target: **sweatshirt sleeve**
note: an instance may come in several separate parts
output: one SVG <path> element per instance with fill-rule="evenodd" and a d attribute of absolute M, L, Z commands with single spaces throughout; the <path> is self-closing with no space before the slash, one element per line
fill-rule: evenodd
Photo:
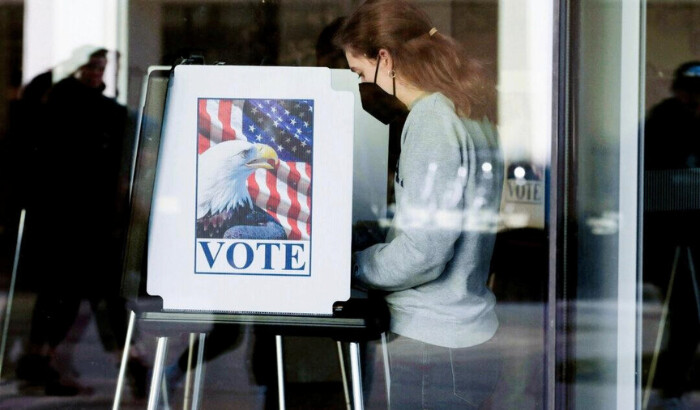
<path fill-rule="evenodd" d="M 461 233 L 463 199 L 467 173 L 457 133 L 464 129 L 457 117 L 429 111 L 424 111 L 407 126 L 405 142 L 402 147 L 399 169 L 399 177 L 403 192 L 398 199 L 397 209 L 393 222 L 394 236 L 390 242 L 376 245 L 356 254 L 353 272 L 355 279 L 372 288 L 393 291 L 411 288 L 434 280 L 439 277 L 453 256 L 454 246 Z"/>

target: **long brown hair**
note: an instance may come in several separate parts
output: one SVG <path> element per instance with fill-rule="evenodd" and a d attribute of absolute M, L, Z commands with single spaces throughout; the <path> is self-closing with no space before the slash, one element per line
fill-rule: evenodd
<path fill-rule="evenodd" d="M 494 121 L 494 88 L 487 83 L 480 63 L 468 57 L 464 49 L 456 40 L 435 30 L 427 14 L 413 4 L 400 0 L 368 0 L 359 7 L 346 21 L 334 39 L 336 44 L 354 55 L 364 55 L 374 59 L 382 48 L 388 50 L 392 57 L 397 75 L 419 89 L 430 92 L 441 92 L 453 102 L 459 115 L 480 119 L 486 116 Z"/>

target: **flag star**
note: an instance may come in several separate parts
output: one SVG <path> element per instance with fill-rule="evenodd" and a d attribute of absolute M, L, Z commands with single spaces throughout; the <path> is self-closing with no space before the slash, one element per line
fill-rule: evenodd
<path fill-rule="evenodd" d="M 290 115 L 290 111 L 286 109 L 283 111 L 285 111 L 285 115 Z"/>
<path fill-rule="evenodd" d="M 259 123 L 263 123 L 264 119 L 264 118 L 259 116 L 258 118 L 257 116 L 257 122 Z"/>
<path fill-rule="evenodd" d="M 284 150 L 284 147 L 281 145 L 276 146 L 278 147 L 278 149 L 280 152 Z"/>
<path fill-rule="evenodd" d="M 283 122 L 283 118 L 279 116 L 277 118 L 279 122 Z"/>
<path fill-rule="evenodd" d="M 296 129 L 296 134 L 299 134 L 303 131 L 299 128 Z"/>
<path fill-rule="evenodd" d="M 270 104 L 270 100 L 268 99 L 264 101 L 268 104 Z"/>
<path fill-rule="evenodd" d="M 294 125 L 296 124 L 296 119 L 292 118 L 290 122 L 293 126 Z"/>
<path fill-rule="evenodd" d="M 302 112 L 300 114 L 299 112 L 299 117 L 302 118 L 306 115 L 304 114 L 306 113 Z"/>
<path fill-rule="evenodd" d="M 259 110 L 255 107 L 254 106 L 251 110 L 253 114 L 256 114 L 258 111 Z"/>
<path fill-rule="evenodd" d="M 311 151 L 312 150 L 308 149 L 307 148 L 306 153 L 311 153 Z"/>
<path fill-rule="evenodd" d="M 309 106 L 308 109 L 309 112 L 313 112 L 313 106 Z"/>
<path fill-rule="evenodd" d="M 279 127 L 279 122 L 275 120 L 273 123 L 275 127 Z"/>
<path fill-rule="evenodd" d="M 276 107 L 272 107 L 271 110 L 272 113 L 276 113 L 277 112 L 277 108 Z"/>
<path fill-rule="evenodd" d="M 306 126 L 307 128 L 309 127 L 309 123 L 306 121 L 303 122 L 305 128 Z"/>
<path fill-rule="evenodd" d="M 307 144 L 305 141 L 302 141 L 301 144 L 304 148 Z"/>
<path fill-rule="evenodd" d="M 293 146 L 291 149 L 292 152 L 296 152 L 297 148 L 296 146 Z"/>
<path fill-rule="evenodd" d="M 252 125 L 249 126 L 249 130 L 252 134 L 255 130 L 255 127 Z"/>
<path fill-rule="evenodd" d="M 284 141 L 288 143 L 291 141 L 291 138 L 288 138 Z"/>
<path fill-rule="evenodd" d="M 258 141 L 261 141 L 262 139 L 261 133 L 260 135 L 259 133 L 256 137 L 257 142 Z"/>
<path fill-rule="evenodd" d="M 261 110 L 263 107 L 262 103 L 258 103 L 257 105 Z"/>

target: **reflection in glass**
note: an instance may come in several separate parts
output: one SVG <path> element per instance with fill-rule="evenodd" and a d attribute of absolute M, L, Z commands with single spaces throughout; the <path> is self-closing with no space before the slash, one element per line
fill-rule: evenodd
<path fill-rule="evenodd" d="M 700 339 L 700 283 L 698 279 L 698 229 L 700 225 L 700 205 L 697 200 L 700 184 L 700 62 L 698 61 L 697 28 L 700 24 L 700 4 L 678 1 L 662 3 L 649 3 L 647 9 L 646 97 L 643 176 L 644 192 L 643 292 L 642 368 L 643 396 L 642 407 L 647 408 L 698 408 L 697 350 Z"/>
<path fill-rule="evenodd" d="M 551 24 L 542 22 L 553 11 L 536 1 L 459 1 L 421 2 L 439 32 L 451 36 L 468 47 L 472 55 L 484 64 L 486 77 L 499 84 L 498 130 L 504 150 L 505 176 L 497 159 L 480 160 L 473 169 L 492 185 L 503 183 L 500 209 L 491 209 L 487 193 L 476 190 L 467 216 L 444 209 L 431 201 L 431 191 L 426 192 L 427 205 L 414 208 L 408 222 L 447 230 L 495 233 L 496 239 L 488 270 L 488 289 L 495 294 L 500 327 L 499 350 L 507 353 L 494 393 L 483 407 L 493 409 L 545 407 L 545 306 L 548 269 L 548 238 L 544 229 L 550 131 Z M 237 1 L 178 1 L 130 0 L 127 21 L 110 12 L 101 13 L 93 21 L 109 20 L 110 33 L 128 22 L 128 49 L 120 49 L 119 74 L 129 78 L 110 94 L 126 101 L 129 121 L 134 121 L 141 106 L 143 80 L 150 66 L 171 64 L 179 57 L 202 56 L 207 64 L 340 66 L 337 53 L 325 60 L 318 58 L 316 46 L 324 29 L 348 14 L 361 2 L 353 0 Z M 30 320 L 41 282 L 27 274 L 28 266 L 22 261 L 2 378 L 9 381 L 9 391 L 0 390 L 0 406 L 18 408 L 46 401 L 80 408 L 85 402 L 109 403 L 114 394 L 118 358 L 99 342 L 100 335 L 123 340 L 121 324 L 100 328 L 88 303 L 81 303 L 64 339 L 56 347 L 50 366 L 62 377 L 77 379 L 86 390 L 65 389 L 49 391 L 29 388 L 17 379 L 20 357 L 29 352 Z M 35 140 L 20 130 L 37 119 L 37 110 L 27 118 L 10 111 L 21 95 L 32 96 L 32 88 L 22 83 L 22 43 L 42 30 L 23 26 L 25 8 L 22 1 L 0 2 L 0 44 L 6 52 L 0 53 L 0 115 L 10 121 L 0 121 L 0 189 L 1 282 L 7 285 L 18 211 L 35 188 L 29 181 Z M 203 406 L 209 408 L 229 408 L 233 399 L 240 408 L 261 408 L 276 405 L 272 337 L 249 326 L 216 328 L 208 335 Z M 337 349 L 332 340 L 288 337 L 285 341 L 288 405 L 304 408 L 343 408 L 345 402 L 337 361 Z M 369 342 L 363 352 L 365 403 L 368 408 L 386 408 L 382 344 L 379 340 Z M 190 334 L 173 337 L 168 353 L 166 378 L 172 406 L 180 406 L 186 387 Z M 396 198 L 383 207 L 367 213 L 377 216 L 366 236 L 368 242 L 384 241 Z M 142 368 L 134 367 L 122 401 L 125 406 L 144 408 Z M 151 367 L 157 343 L 148 333 L 137 334 L 130 353 Z M 400 126 L 392 128 L 387 174 L 376 176 L 393 186 L 399 154 Z M 458 168 L 446 195 L 439 200 L 444 204 L 459 202 L 456 192 L 470 176 L 466 169 Z M 120 154 L 120 166 L 130 167 L 133 141 L 126 139 L 126 146 Z M 104 223 L 101 207 L 84 223 L 98 227 Z M 31 258 L 50 266 L 42 274 L 54 274 L 52 259 Z M 40 102 L 52 82 L 34 89 Z M 460 383 L 475 375 L 470 371 L 457 375 Z M 37 46 L 32 47 L 33 56 L 49 57 Z M 57 241 L 66 236 L 51 231 L 47 237 Z M 67 176 L 56 189 L 76 182 Z M 69 13 L 68 7 L 52 15 L 56 19 Z M 467 365 L 478 370 L 482 365 L 478 360 Z M 59 398 L 45 393 L 77 394 Z M 61 165 L 80 167 L 85 161 Z M 56 194 L 55 203 L 68 200 Z M 69 28 L 65 20 L 55 27 Z M 93 280 L 103 279 L 95 270 Z M 65 150 L 71 146 L 56 141 Z M 117 188 L 128 191 L 128 183 Z M 45 137 L 56 136 L 50 129 Z"/>

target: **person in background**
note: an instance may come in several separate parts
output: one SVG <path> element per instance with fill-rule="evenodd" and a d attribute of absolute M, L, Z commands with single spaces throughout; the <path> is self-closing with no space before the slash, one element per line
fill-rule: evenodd
<path fill-rule="evenodd" d="M 384 291 L 391 315 L 388 349 L 391 381 L 389 400 L 392 408 L 477 408 L 491 394 L 499 378 L 501 363 L 495 338 L 499 325 L 495 310 L 495 297 L 486 284 L 493 250 L 503 177 L 503 164 L 493 122 L 491 99 L 495 90 L 482 79 L 479 65 L 468 57 L 456 41 L 434 27 L 425 13 L 411 3 L 391 0 L 369 1 L 361 5 L 346 21 L 336 37 L 336 43 L 343 48 L 351 70 L 359 75 L 363 108 L 386 124 L 409 111 L 400 138 L 401 149 L 394 181 L 396 210 L 386 241 L 354 254 L 353 277 L 357 286 Z"/>
<path fill-rule="evenodd" d="M 36 138 L 37 149 L 31 192 L 27 214 L 27 240 L 22 263 L 36 281 L 37 297 L 32 317 L 29 341 L 26 353 L 17 363 L 16 376 L 30 385 L 44 386 L 47 395 L 74 395 L 86 391 L 71 374 L 58 372 L 55 360 L 57 346 L 65 340 L 78 315 L 81 302 L 87 300 L 95 314 L 100 338 L 105 350 L 113 355 L 118 365 L 126 330 L 127 319 L 124 301 L 119 294 L 121 278 L 121 256 L 124 228 L 125 192 L 119 189 L 122 152 L 128 117 L 126 108 L 103 94 L 105 87 L 103 77 L 107 61 L 107 49 L 93 49 L 74 72 L 53 85 L 46 97 L 44 132 Z M 131 374 L 139 373 L 138 395 L 145 394 L 146 368 L 131 362 Z"/>
<path fill-rule="evenodd" d="M 650 380 L 660 390 L 660 402 L 648 408 L 681 409 L 682 397 L 692 389 L 693 359 L 700 340 L 700 291 L 697 278 L 700 243 L 697 232 L 700 227 L 700 210 L 691 200 L 678 202 L 678 198 L 695 198 L 697 190 L 697 172 L 700 167 L 700 61 L 689 61 L 676 68 L 671 88 L 672 95 L 652 107 L 645 122 L 644 157 L 645 180 L 644 197 L 645 201 L 643 245 L 643 277 L 645 282 L 653 285 L 664 293 L 668 314 L 666 323 L 660 322 L 660 331 L 666 342 L 665 347 L 653 353 L 658 357 L 658 372 L 648 371 L 647 387 Z"/>
<path fill-rule="evenodd" d="M 316 61 L 316 66 L 321 67 L 326 67 L 336 69 L 347 69 L 347 62 L 344 55 L 343 50 L 339 48 L 333 43 L 333 39 L 338 30 L 342 25 L 346 18 L 341 16 L 335 19 L 323 28 L 317 39 L 315 47 Z"/>
<path fill-rule="evenodd" d="M 700 113 L 700 61 L 689 61 L 676 68 L 671 88 L 673 95 L 652 107 L 645 122 L 645 166 L 646 170 L 700 168 Z"/>

